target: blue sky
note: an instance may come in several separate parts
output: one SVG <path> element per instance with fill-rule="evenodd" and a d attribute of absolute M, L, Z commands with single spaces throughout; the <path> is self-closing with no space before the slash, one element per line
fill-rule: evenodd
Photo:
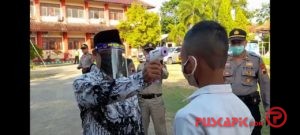
<path fill-rule="evenodd" d="M 262 3 L 268 3 L 271 1 L 269 0 L 247 0 L 248 2 L 247 8 L 251 10 L 252 10 L 256 9 L 260 7 Z M 163 2 L 168 1 L 170 0 L 142 0 L 150 4 L 155 6 L 156 8 L 149 11 L 151 11 L 158 12 L 160 8 L 160 6 L 161 6 Z"/>

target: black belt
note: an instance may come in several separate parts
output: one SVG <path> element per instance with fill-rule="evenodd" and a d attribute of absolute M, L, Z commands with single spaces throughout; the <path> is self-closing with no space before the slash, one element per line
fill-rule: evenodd
<path fill-rule="evenodd" d="M 258 91 L 256 91 L 252 93 L 247 95 L 242 96 L 238 96 L 241 100 L 247 104 L 253 104 L 255 105 L 259 104 L 260 100 L 260 96 Z"/>
<path fill-rule="evenodd" d="M 163 94 L 139 94 L 140 97 L 146 99 L 151 99 L 157 97 L 159 97 Z"/>

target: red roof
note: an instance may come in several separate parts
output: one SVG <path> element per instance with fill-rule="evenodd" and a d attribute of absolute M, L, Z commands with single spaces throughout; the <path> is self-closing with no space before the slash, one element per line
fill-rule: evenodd
<path fill-rule="evenodd" d="M 90 0 L 91 1 L 95 1 L 96 3 L 96 1 L 109 3 L 124 4 L 129 5 L 136 0 Z M 139 2 L 143 5 L 147 7 L 147 9 L 156 8 L 154 6 L 147 3 L 142 0 L 137 0 Z"/>

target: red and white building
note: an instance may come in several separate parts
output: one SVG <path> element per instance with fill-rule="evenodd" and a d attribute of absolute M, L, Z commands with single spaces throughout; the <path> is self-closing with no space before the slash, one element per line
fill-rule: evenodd
<path fill-rule="evenodd" d="M 114 27 L 120 22 L 118 21 L 125 19 L 125 13 L 130 5 L 134 0 L 30 0 L 30 40 L 39 47 L 43 49 L 43 59 L 47 59 L 54 60 L 54 59 L 69 60 L 74 58 L 74 54 L 76 49 L 80 49 L 80 46 L 85 42 L 89 47 L 89 49 L 93 48 L 93 39 L 94 35 L 100 31 L 116 28 Z M 154 7 L 140 0 L 138 1 L 149 9 L 154 8 Z M 126 54 L 130 53 L 129 46 L 126 46 Z M 54 52 L 62 52 L 58 55 Z"/>

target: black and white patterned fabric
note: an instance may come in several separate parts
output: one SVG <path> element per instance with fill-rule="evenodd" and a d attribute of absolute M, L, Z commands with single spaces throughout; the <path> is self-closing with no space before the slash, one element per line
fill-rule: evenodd
<path fill-rule="evenodd" d="M 97 68 L 93 68 L 89 73 L 82 75 L 76 79 L 73 84 L 76 99 L 78 103 L 79 108 L 81 112 L 80 114 L 82 121 L 83 135 L 144 135 L 142 124 L 140 109 L 138 105 L 138 99 L 136 94 L 145 87 L 142 76 L 142 72 L 137 73 L 130 76 L 126 78 L 124 77 L 113 80 L 109 79 L 107 75 Z"/>

